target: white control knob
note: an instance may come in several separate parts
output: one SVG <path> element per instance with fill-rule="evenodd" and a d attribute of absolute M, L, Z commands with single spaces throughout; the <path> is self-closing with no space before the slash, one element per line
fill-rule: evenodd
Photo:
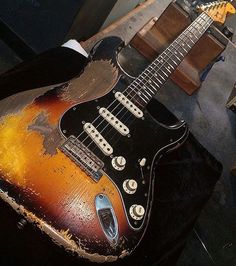
<path fill-rule="evenodd" d="M 141 167 L 144 167 L 146 163 L 147 159 L 146 161 L 146 158 L 142 158 L 144 159 L 141 159 L 139 163 Z"/>
<path fill-rule="evenodd" d="M 129 212 L 130 212 L 131 217 L 135 220 L 142 220 L 144 216 L 145 212 L 145 210 L 143 206 L 141 205 L 132 205 L 130 208 Z"/>
<path fill-rule="evenodd" d="M 122 171 L 125 167 L 126 163 L 126 159 L 122 156 L 117 156 L 119 157 L 114 157 L 112 160 L 112 164 L 113 168 L 119 171 Z"/>
<path fill-rule="evenodd" d="M 132 179 L 128 179 L 124 181 L 123 184 L 123 188 L 125 192 L 129 194 L 133 194 L 137 191 L 138 185 L 136 181 Z"/>

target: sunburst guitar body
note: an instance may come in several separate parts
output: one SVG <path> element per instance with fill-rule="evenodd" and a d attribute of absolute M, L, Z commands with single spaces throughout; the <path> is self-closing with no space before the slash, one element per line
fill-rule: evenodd
<path fill-rule="evenodd" d="M 79 256 L 96 262 L 114 261 L 131 253 L 140 242 L 147 228 L 150 217 L 154 190 L 154 174 L 155 164 L 164 153 L 176 148 L 187 138 L 188 130 L 184 122 L 169 127 L 158 123 L 156 119 L 148 110 L 148 105 L 143 106 L 141 101 L 127 90 L 132 80 L 119 66 L 116 59 L 118 49 L 122 45 L 122 41 L 115 37 L 108 37 L 95 46 L 91 54 L 91 58 L 80 76 L 64 84 L 59 85 L 53 88 L 43 88 L 21 93 L 2 100 L 0 104 L 1 115 L 0 132 L 0 196 L 29 221 L 34 223 L 57 243 L 72 251 L 77 252 Z"/>
<path fill-rule="evenodd" d="M 154 193 L 155 165 L 162 155 L 180 146 L 188 136 L 188 128 L 183 121 L 171 126 L 158 123 L 158 114 L 153 114 L 149 108 L 154 96 L 200 38 L 213 22 L 224 23 L 227 14 L 235 14 L 235 9 L 228 1 L 218 1 L 197 7 L 200 14 L 183 33 L 136 78 L 131 77 L 123 71 L 117 60 L 117 54 L 123 43 L 118 37 L 108 37 L 97 43 L 91 52 L 90 59 L 83 72 L 79 76 L 68 82 L 51 88 L 42 88 L 17 94 L 0 101 L 0 197 L 9 204 L 29 221 L 35 224 L 58 244 L 93 262 L 111 262 L 131 254 L 139 244 L 147 229 L 151 214 Z"/>

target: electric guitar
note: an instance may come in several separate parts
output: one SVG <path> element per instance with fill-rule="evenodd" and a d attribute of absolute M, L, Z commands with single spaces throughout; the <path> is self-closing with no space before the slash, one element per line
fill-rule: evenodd
<path fill-rule="evenodd" d="M 200 14 L 182 34 L 134 80 L 124 72 L 117 61 L 117 52 L 123 43 L 119 37 L 108 37 L 96 44 L 91 53 L 91 58 L 81 75 L 68 82 L 49 89 L 42 88 L 17 94 L 0 101 L 0 197 L 9 204 L 28 221 L 35 224 L 54 241 L 68 250 L 75 252 L 81 257 L 96 262 L 111 262 L 131 254 L 143 238 L 150 218 L 153 198 L 155 177 L 154 173 L 155 165 L 163 154 L 180 146 L 187 139 L 188 129 L 184 121 L 168 127 L 157 122 L 157 116 L 149 112 L 149 105 L 162 86 L 195 44 L 214 21 L 224 23 L 227 13 L 235 13 L 234 7 L 226 1 L 220 1 L 198 7 Z"/>

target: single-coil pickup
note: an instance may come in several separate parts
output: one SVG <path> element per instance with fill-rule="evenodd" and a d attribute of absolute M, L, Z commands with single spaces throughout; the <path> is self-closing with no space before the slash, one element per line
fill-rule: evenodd
<path fill-rule="evenodd" d="M 110 124 L 122 135 L 125 136 L 129 134 L 129 129 L 118 119 L 109 111 L 105 108 L 100 108 L 99 110 L 99 114 Z"/>
<path fill-rule="evenodd" d="M 113 149 L 110 145 L 97 130 L 91 123 L 85 123 L 83 128 L 84 128 L 85 131 L 95 143 L 105 155 L 109 156 L 110 155 L 113 153 Z"/>
<path fill-rule="evenodd" d="M 116 92 L 115 94 L 115 98 L 131 112 L 134 116 L 138 118 L 142 118 L 143 116 L 143 112 L 132 102 L 125 96 L 120 92 Z"/>

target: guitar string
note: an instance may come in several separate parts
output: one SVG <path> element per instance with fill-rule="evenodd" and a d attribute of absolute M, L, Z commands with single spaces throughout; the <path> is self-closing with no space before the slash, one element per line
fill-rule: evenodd
<path fill-rule="evenodd" d="M 193 27 L 189 27 L 192 29 L 190 31 L 189 29 L 187 30 L 193 34 L 197 32 L 196 31 L 197 29 L 201 35 L 200 36 L 207 30 L 210 25 L 211 25 L 212 21 L 211 22 L 209 18 L 207 15 L 208 19 L 207 24 L 209 23 L 205 29 L 201 32 L 199 31 L 200 30 Z M 88 147 L 92 144 L 94 144 L 96 149 L 102 150 L 100 148 L 95 145 L 97 144 L 93 142 L 95 141 L 91 141 Z M 183 39 L 180 39 L 180 40 L 185 42 L 186 39 L 186 45 L 188 40 L 189 40 L 188 36 L 183 36 L 185 37 L 183 41 Z M 174 45 L 174 41 L 171 46 L 176 45 L 176 44 L 180 46 L 178 47 L 183 47 L 179 45 L 178 40 L 177 43 L 176 41 Z M 167 61 L 167 64 L 169 64 L 168 61 L 171 57 L 170 55 L 166 61 L 165 59 L 164 66 Z M 121 137 L 120 134 L 118 139 L 116 139 L 116 143 Z M 169 49 L 167 54 L 166 52 L 167 56 L 168 55 L 170 51 Z M 87 166 L 83 166 L 86 167 L 84 168 L 88 170 L 88 168 Z M 103 158 L 100 158 L 103 160 L 105 156 L 103 154 Z M 157 67 L 157 65 L 155 65 L 154 70 L 155 72 L 155 67 Z M 201 28 L 202 27 L 204 26 L 200 24 Z M 158 92 L 160 89 L 160 88 L 156 91 Z M 205 23 L 204 27 L 207 25 Z M 165 52 L 168 50 L 166 49 L 164 52 Z M 167 48 L 170 48 L 171 44 L 170 46 Z M 204 22 L 206 22 L 205 19 Z M 194 25 L 192 24 L 191 24 L 192 26 Z M 153 71 L 153 70 L 154 69 L 150 70 Z M 131 124 L 133 122 L 132 120 Z M 193 30 L 194 32 L 191 31 Z M 190 49 L 191 50 L 192 46 Z M 188 50 L 187 53 L 189 52 Z M 134 120 L 137 118 L 133 119 Z M 115 145 L 114 143 L 113 145 Z M 175 46 L 174 47 L 175 49 Z M 159 65 L 159 62 L 158 63 Z"/>
<path fill-rule="evenodd" d="M 184 42 L 186 46 L 187 45 L 188 47 L 188 41 L 190 41 L 195 44 L 198 40 L 194 42 L 191 40 L 190 40 L 188 36 L 184 36 L 184 37 L 185 38 L 174 41 L 164 52 L 166 52 L 168 48 L 168 53 L 166 53 L 166 58 L 169 54 L 170 55 L 161 66 L 162 67 L 164 66 L 166 70 L 165 64 L 173 66 L 167 61 L 172 58 L 173 52 L 179 51 L 176 49 L 182 48 L 186 53 L 187 51 L 188 54 L 189 50 L 185 51 L 187 50 L 181 46 L 178 41 Z M 148 66 L 145 70 L 135 81 L 141 76 L 144 74 L 145 74 L 145 77 L 142 77 L 144 81 L 145 82 L 141 81 L 143 84 L 139 91 L 143 89 L 143 85 L 147 86 L 147 84 L 150 85 L 148 82 L 151 79 L 156 77 L 154 76 L 158 70 L 162 70 L 161 69 L 160 67 L 157 71 L 156 68 L 160 66 L 154 64 L 155 67 L 152 68 L 150 72 L 149 70 L 149 75 L 150 73 L 153 75 L 147 76 L 146 71 L 151 66 L 152 66 L 154 62 Z M 124 109 L 126 110 L 126 113 L 121 117 L 123 118 L 127 113 L 130 114 L 131 117 L 132 115 L 127 109 L 127 108 L 123 108 L 114 116 L 116 116 L 121 113 Z M 160 90 L 161 86 L 163 86 L 165 82 L 163 82 L 159 85 L 158 83 L 158 87 L 160 88 L 153 88 L 157 91 L 155 93 L 149 92 L 153 94 L 151 97 L 152 97 Z M 101 131 L 99 132 L 101 133 L 103 132 L 105 128 L 111 126 L 112 130 L 113 129 L 115 128 L 109 124 L 107 124 L 107 126 Z M 110 110 L 111 114 L 117 107 L 117 106 L 111 111 Z M 193 32 L 189 30 L 188 32 L 192 34 L 193 34 Z M 210 21 L 211 20 L 207 21 L 203 21 L 209 23 Z M 148 77 L 149 80 L 146 80 L 144 79 Z M 173 45 L 177 45 L 179 46 L 178 48 L 175 46 Z M 137 93 L 132 97 L 134 98 L 137 94 Z M 101 125 L 101 123 L 96 126 L 97 127 Z M 170 50 L 170 47 L 175 49 Z M 172 72 L 169 71 L 171 75 L 173 71 L 173 69 Z M 194 27 L 193 30 L 196 30 Z M 137 85 L 140 86 L 140 83 Z M 208 27 L 210 24 L 206 27 L 208 28 Z M 171 59 L 171 63 L 173 62 Z M 153 70 L 154 72 L 153 74 L 152 72 Z M 128 120 L 127 118 L 126 122 Z M 192 48 L 191 46 L 190 49 Z M 159 61 L 158 64 L 160 63 Z"/>
<path fill-rule="evenodd" d="M 125 95 L 126 97 L 130 95 L 132 92 L 137 92 L 135 90 L 137 86 L 136 84 L 135 88 L 132 88 L 133 84 L 135 81 L 136 83 L 139 78 L 140 80 L 140 76 L 141 78 L 144 73 L 145 75 L 145 72 L 146 68 L 134 81 L 134 82 L 132 82 L 124 92 L 124 93 L 129 89 L 131 89 L 131 92 L 127 95 Z M 111 107 L 112 103 L 107 107 L 107 109 Z M 137 93 L 136 93 L 133 98 L 137 96 Z M 96 119 L 92 122 L 93 124 L 96 120 Z M 159 65 L 154 66 L 157 67 L 159 67 Z M 99 115 L 97 118 L 101 118 Z M 160 62 L 156 62 L 159 64 L 160 64 Z M 198 19 L 200 17 L 199 15 Z M 191 26 L 190 24 L 189 28 Z M 140 84 L 137 85 L 140 86 Z M 77 136 L 80 137 L 80 136 L 81 135 Z M 163 66 L 165 63 L 164 61 L 164 63 Z M 161 85 L 164 83 L 160 84 Z M 114 100 L 113 103 L 115 102 Z M 123 105 L 122 106 L 125 108 Z M 112 112 L 114 109 L 111 111 Z M 168 52 L 170 52 L 169 50 Z M 142 89 L 141 87 L 140 89 Z M 196 22 L 196 21 L 195 20 L 195 22 Z M 186 30 L 187 32 L 187 29 Z M 184 33 L 184 32 L 183 31 L 183 33 Z M 180 37 L 180 36 L 179 35 L 179 37 Z M 176 41 L 177 41 L 177 40 L 176 39 Z M 167 49 L 168 49 L 168 48 L 167 47 Z M 165 52 L 165 51 L 164 50 L 164 52 Z M 160 54 L 160 56 L 161 56 L 161 55 Z M 159 59 L 159 58 L 158 57 L 158 59 Z M 169 58 L 168 57 L 168 59 L 169 59 Z M 155 60 L 154 59 L 154 61 L 155 61 Z M 154 63 L 154 62 L 153 61 L 153 63 Z M 151 63 L 151 65 L 152 65 L 152 64 Z M 162 68 L 162 65 L 161 66 Z M 150 66 L 149 65 L 149 67 L 150 67 Z M 148 69 L 148 68 L 147 67 L 147 69 Z M 156 69 L 155 68 L 155 70 L 156 70 Z M 159 69 L 158 68 L 158 70 L 159 70 Z M 141 82 L 142 82 L 142 81 L 141 80 Z M 143 84 L 144 84 L 144 83 L 143 82 Z M 146 83 L 145 84 L 146 86 Z M 144 90 L 144 92 L 145 92 L 145 91 Z M 120 103 L 120 105 L 121 105 L 121 104 Z M 82 131 L 82 133 L 83 133 L 83 132 Z"/>
<path fill-rule="evenodd" d="M 147 80 L 144 79 L 148 76 L 145 72 L 151 68 L 150 72 L 148 72 L 154 75 L 148 79 L 152 79 L 158 70 L 159 71 L 164 66 L 165 68 L 166 63 L 170 65 L 171 64 L 167 61 L 172 57 L 174 51 L 180 52 L 176 49 L 180 49 L 173 46 L 177 44 L 184 50 L 182 46 L 178 43 L 178 41 L 185 42 L 185 44 L 187 44 L 187 40 L 189 40 L 188 36 L 185 36 L 185 33 L 192 33 L 195 37 L 196 29 L 201 34 L 206 31 L 209 26 L 201 32 L 200 31 L 200 30 L 193 27 L 196 23 L 200 24 L 201 27 L 205 27 L 208 24 L 211 19 L 209 16 L 204 13 L 202 13 L 209 21 L 206 20 L 202 18 L 203 16 L 198 16 L 198 18 L 191 24 L 187 28 L 168 48 L 145 69 L 134 81 L 135 82 L 141 81 L 144 85 L 150 85 Z M 137 86 L 137 85 L 136 84 L 135 88 L 130 87 L 133 86 L 133 82 L 124 90 L 123 95 L 128 89 L 132 89 L 126 97 L 130 95 L 131 93 L 135 92 L 134 96 L 129 100 L 131 100 L 138 95 L 135 90 Z M 160 61 L 158 61 L 158 59 L 163 58 L 163 53 L 165 57 L 166 56 L 170 55 L 167 59 L 165 58 L 164 64 L 160 65 Z M 133 115 L 122 105 L 124 107 L 119 111 L 118 115 L 124 108 L 124 110 L 126 109 L 126 113 L 122 116 L 124 116 L 128 113 L 131 117 Z M 164 82 L 162 82 L 157 90 L 155 87 L 156 92 L 152 97 L 159 91 Z M 197 21 L 201 19 L 206 23 L 205 25 L 203 25 Z M 116 102 L 116 100 L 114 100 L 107 108 L 107 109 L 111 107 L 114 102 Z M 121 104 L 119 101 L 119 103 L 111 112 L 111 113 Z M 103 119 L 96 127 L 100 126 L 103 121 L 107 120 Z M 142 91 L 143 90 L 143 86 L 139 88 L 138 92 Z M 99 115 L 92 123 L 94 124 L 94 123 L 98 118 L 102 118 Z M 103 129 L 101 133 L 105 130 L 106 127 L 110 126 L 110 124 L 106 124 L 108 125 Z M 91 143 L 86 147 L 89 147 L 95 141 L 91 141 Z M 83 131 L 77 138 L 81 136 L 82 134 L 87 132 Z M 87 134 L 87 136 L 82 142 L 82 143 L 89 137 Z M 184 40 L 180 38 L 184 36 Z M 171 51 L 170 48 L 175 48 Z M 141 86 L 139 82 L 138 86 Z M 153 70 L 155 73 L 152 73 Z M 155 62 L 157 63 L 155 66 Z M 152 67 L 153 65 L 154 63 L 154 67 Z M 159 67 L 159 69 L 155 68 Z M 145 75 L 145 77 L 141 76 Z M 138 79 L 142 78 L 142 80 Z M 125 120 L 127 121 L 129 118 Z M 187 53 L 189 52 L 188 50 Z"/>
<path fill-rule="evenodd" d="M 205 32 L 211 23 L 208 22 L 210 22 L 210 17 L 206 15 L 205 17 L 207 17 L 208 21 L 201 19 L 204 21 L 205 25 L 203 25 L 200 23 L 199 23 L 201 27 L 204 27 L 209 23 L 209 25 L 208 24 L 205 30 L 204 28 L 202 32 L 200 32 L 200 30 L 193 27 L 194 23 L 193 23 L 186 29 L 186 33 L 187 31 L 193 33 L 191 30 L 198 30 L 200 34 L 203 34 Z M 177 45 L 176 44 L 180 46 L 178 42 L 180 40 L 183 42 L 189 39 L 187 35 L 186 37 L 183 33 L 182 35 L 179 36 L 176 41 L 171 44 L 164 52 L 165 54 L 166 52 L 165 56 L 170 55 L 168 54 L 174 51 L 170 50 L 170 47 L 173 48 L 173 45 Z M 97 146 L 97 145 L 93 140 L 88 144 L 87 148 L 91 146 L 90 145 L 94 144 L 96 149 L 98 149 L 97 148 L 101 150 L 101 148 Z M 165 63 L 161 65 L 161 67 L 165 65 L 171 57 L 174 54 L 171 54 L 169 58 L 163 62 Z M 156 71 L 156 69 L 155 68 L 158 67 L 160 62 L 159 61 L 157 66 L 156 64 L 155 67 L 150 71 Z M 87 139 L 89 138 L 88 134 L 85 139 L 82 142 L 82 143 Z M 143 73 L 141 73 L 141 74 L 136 80 L 141 77 Z M 98 127 L 103 122 L 102 120 L 98 126 L 95 127 Z M 101 133 L 106 129 L 102 128 L 104 129 L 98 133 Z M 184 37 L 184 40 L 180 38 L 180 37 Z M 108 123 L 106 127 L 108 127 L 110 126 Z M 117 108 L 117 106 L 113 109 L 113 110 Z M 175 52 L 176 50 L 174 46 L 174 48 Z M 127 89 L 123 92 L 127 91 L 128 87 Z M 160 88 L 156 91 L 158 92 Z M 194 21 L 197 22 L 197 19 Z M 139 88 L 142 89 L 143 89 L 143 87 Z M 134 98 L 137 94 L 135 94 Z M 128 111 L 125 113 L 129 113 Z M 199 15 L 198 19 L 200 17 Z M 182 60 L 183 59 L 179 60 L 182 61 Z M 157 69 L 160 70 L 160 69 L 161 68 Z M 127 121 L 129 119 L 128 117 Z M 105 118 L 104 121 L 106 121 Z M 131 124 L 133 122 L 132 120 Z M 183 48 L 182 45 L 181 47 Z M 188 50 L 187 53 L 189 52 Z M 154 76 L 155 72 L 153 75 Z M 146 79 L 145 81 L 147 82 Z M 122 108 L 125 109 L 127 108 Z M 131 89 L 133 89 L 132 87 Z M 130 116 L 132 116 L 131 114 Z M 93 121 L 92 123 L 94 123 Z M 154 61 L 155 63 L 155 60 Z M 132 83 L 131 84 L 132 86 Z M 163 83 L 162 84 L 163 86 Z"/>
<path fill-rule="evenodd" d="M 116 139 L 114 143 L 113 141 L 113 146 L 117 143 L 122 136 L 119 134 L 120 133 L 116 131 L 116 134 L 113 134 L 111 139 L 110 140 L 111 143 L 114 139 L 115 138 L 117 138 Z M 133 123 L 136 118 L 132 118 L 134 119 L 129 123 L 129 125 Z M 161 87 L 160 86 L 157 90 L 157 94 L 160 91 Z M 125 119 L 127 120 L 124 121 L 125 125 L 126 123 L 129 119 L 131 117 Z M 183 40 L 180 40 L 184 42 L 188 39 L 189 39 L 188 37 Z M 127 114 L 124 114 L 121 118 L 121 119 L 125 117 L 124 116 Z M 109 134 L 111 131 L 111 130 L 107 133 L 108 136 Z M 117 136 L 118 134 L 118 138 L 115 137 Z M 190 47 L 190 50 L 188 52 L 192 49 Z M 211 22 L 209 25 L 210 27 Z M 92 141 L 90 144 L 93 143 Z M 195 44 L 197 42 L 196 40 Z M 164 84 L 165 83 L 161 84 L 164 85 Z M 209 20 L 208 22 L 210 22 Z M 132 116 L 131 114 L 130 116 Z M 119 115 L 119 112 L 118 113 Z M 102 131 L 101 132 L 102 134 Z"/>

